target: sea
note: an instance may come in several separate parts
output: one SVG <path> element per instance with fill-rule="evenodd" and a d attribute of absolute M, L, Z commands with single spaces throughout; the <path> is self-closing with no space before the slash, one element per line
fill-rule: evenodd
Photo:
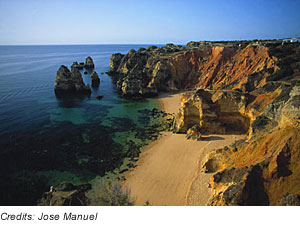
<path fill-rule="evenodd" d="M 0 187 L 0 205 L 35 205 L 44 192 L 48 191 L 50 186 L 55 186 L 62 182 L 67 181 L 76 184 L 87 183 L 97 177 L 101 177 L 121 166 L 127 156 L 128 146 L 133 144 L 143 146 L 150 142 L 142 136 L 144 130 L 149 127 L 151 119 L 144 112 L 160 106 L 156 99 L 129 100 L 122 97 L 118 92 L 110 76 L 105 73 L 109 70 L 109 61 L 111 55 L 118 52 L 126 53 L 131 49 L 138 49 L 149 45 L 35 45 L 31 46 L 0 46 Z M 83 62 L 88 55 L 94 59 L 95 69 L 101 80 L 99 88 L 92 88 L 91 96 L 80 97 L 70 96 L 57 98 L 54 92 L 54 84 L 58 68 L 62 65 L 70 66 L 74 61 Z M 91 85 L 90 72 L 86 75 L 82 69 L 82 76 L 85 83 Z M 104 97 L 100 100 L 96 99 L 100 95 Z"/>

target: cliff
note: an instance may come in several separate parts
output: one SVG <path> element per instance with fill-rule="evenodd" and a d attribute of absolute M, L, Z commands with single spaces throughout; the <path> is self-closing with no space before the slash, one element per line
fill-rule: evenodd
<path fill-rule="evenodd" d="M 299 140 L 300 124 L 300 86 L 293 82 L 288 85 L 279 83 L 271 87 L 264 87 L 257 91 L 246 94 L 236 91 L 205 90 L 201 89 L 183 94 L 181 100 L 181 107 L 175 119 L 174 128 L 175 132 L 186 133 L 188 129 L 198 124 L 201 134 L 240 134 L 247 133 L 246 139 L 238 142 L 231 146 L 212 151 L 207 154 L 203 170 L 207 173 L 212 174 L 211 183 L 213 194 L 208 204 L 213 205 L 277 205 L 283 197 L 290 194 L 298 196 L 300 192 L 299 188 L 300 168 L 298 163 L 300 156 L 300 144 Z"/>
<path fill-rule="evenodd" d="M 222 88 L 231 88 L 240 89 L 244 91 L 252 91 L 255 87 L 264 86 L 267 77 L 279 69 L 276 65 L 277 58 L 269 54 L 269 48 L 262 45 L 257 46 L 250 44 L 245 47 L 231 46 L 232 47 L 206 45 L 191 48 L 191 43 L 184 47 L 169 44 L 163 47 L 159 48 L 153 46 L 146 49 L 142 48 L 137 51 L 131 50 L 125 55 L 118 53 L 111 56 L 109 74 L 111 74 L 115 80 L 119 90 L 124 96 L 137 95 L 145 96 L 148 95 L 155 95 L 161 91 L 170 91 L 194 88 L 211 88 L 215 89 Z"/>
<path fill-rule="evenodd" d="M 152 47 L 136 51 L 131 49 L 127 54 L 115 54 L 111 57 L 110 66 L 110 74 L 114 79 L 120 92 L 126 96 L 140 96 L 155 95 L 161 91 L 188 90 L 181 97 L 181 107 L 174 121 L 173 129 L 175 133 L 186 133 L 199 139 L 208 134 L 245 134 L 246 138 L 224 148 L 212 151 L 207 154 L 202 170 L 211 175 L 210 186 L 213 192 L 207 205 L 300 205 L 300 167 L 298 163 L 300 158 L 300 44 L 294 43 L 282 45 L 280 41 L 267 41 L 265 42 L 225 42 L 221 43 L 205 42 L 190 42 L 185 47 L 169 45 L 160 48 Z"/>

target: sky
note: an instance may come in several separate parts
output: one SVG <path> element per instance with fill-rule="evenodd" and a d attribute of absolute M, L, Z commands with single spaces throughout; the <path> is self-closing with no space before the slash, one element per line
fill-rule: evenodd
<path fill-rule="evenodd" d="M 45 44 L 162 44 L 167 43 L 184 44 L 190 41 L 209 40 L 270 39 L 300 36 L 300 0 L 196 0 L 150 0 L 146 1 L 138 0 L 18 0 L 0 0 L 0 45 L 14 44 L 18 45 Z"/>

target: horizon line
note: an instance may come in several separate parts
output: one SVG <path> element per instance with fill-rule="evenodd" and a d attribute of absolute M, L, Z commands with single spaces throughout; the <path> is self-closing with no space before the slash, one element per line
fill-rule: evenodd
<path fill-rule="evenodd" d="M 199 42 L 203 41 L 208 42 L 224 42 L 243 41 L 250 41 L 257 40 L 261 41 L 276 40 L 288 39 L 295 38 L 300 38 L 300 37 L 285 37 L 283 38 L 272 38 L 261 39 L 257 38 L 251 39 L 240 39 L 214 40 L 198 40 L 196 41 L 192 40 L 185 43 L 186 44 L 180 43 L 167 42 L 163 43 L 73 43 L 67 44 L 69 43 L 51 44 L 0 44 L 0 46 L 43 46 L 47 45 L 49 46 L 54 45 L 52 46 L 63 45 L 164 45 L 168 44 L 181 45 L 185 45 L 190 42 Z"/>

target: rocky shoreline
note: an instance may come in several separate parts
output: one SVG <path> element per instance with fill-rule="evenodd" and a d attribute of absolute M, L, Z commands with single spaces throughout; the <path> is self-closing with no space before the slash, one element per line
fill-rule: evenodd
<path fill-rule="evenodd" d="M 177 46 L 170 44 L 160 48 L 153 46 L 146 48 L 141 48 L 137 51 L 131 50 L 126 54 L 117 53 L 111 56 L 109 75 L 113 78 L 120 93 L 127 98 L 134 98 L 153 97 L 162 92 L 190 90 L 182 94 L 180 108 L 174 119 L 169 119 L 166 127 L 152 126 L 160 131 L 167 129 L 177 133 L 187 134 L 187 138 L 202 141 L 202 135 L 218 134 L 223 135 L 237 135 L 244 134 L 246 138 L 228 146 L 210 151 L 206 154 L 206 159 L 201 167 L 204 172 L 212 175 L 208 185 L 211 190 L 211 196 L 206 204 L 211 205 L 291 205 L 296 203 L 300 196 L 300 169 L 298 165 L 300 145 L 298 137 L 300 133 L 299 109 L 300 105 L 300 53 L 300 44 L 294 43 L 283 45 L 277 41 L 250 41 L 246 42 L 191 42 L 184 46 Z M 139 156 L 140 150 L 130 147 L 133 159 Z M 161 113 L 155 111 L 144 113 L 154 116 Z M 78 78 L 78 87 L 83 87 Z M 148 136 L 147 131 L 143 135 Z"/>
<path fill-rule="evenodd" d="M 203 165 L 203 170 L 207 173 L 213 174 L 210 185 L 212 192 L 208 205 L 289 205 L 296 202 L 300 196 L 299 184 L 300 172 L 298 165 L 300 145 L 297 138 L 300 133 L 299 109 L 300 105 L 299 93 L 300 77 L 300 45 L 296 43 L 282 46 L 280 41 L 253 42 L 241 43 L 234 42 L 222 43 L 190 43 L 183 47 L 168 45 L 160 48 L 152 47 L 135 51 L 131 50 L 126 54 L 116 54 L 111 57 L 110 68 L 110 74 L 115 80 L 120 93 L 126 97 L 137 96 L 153 96 L 162 91 L 189 89 L 194 89 L 182 95 L 181 102 L 181 108 L 176 116 L 173 129 L 174 133 L 187 133 L 189 137 L 195 137 L 201 141 L 201 134 L 245 134 L 247 138 L 232 145 L 209 152 Z M 296 200 L 291 201 L 291 197 Z"/>

